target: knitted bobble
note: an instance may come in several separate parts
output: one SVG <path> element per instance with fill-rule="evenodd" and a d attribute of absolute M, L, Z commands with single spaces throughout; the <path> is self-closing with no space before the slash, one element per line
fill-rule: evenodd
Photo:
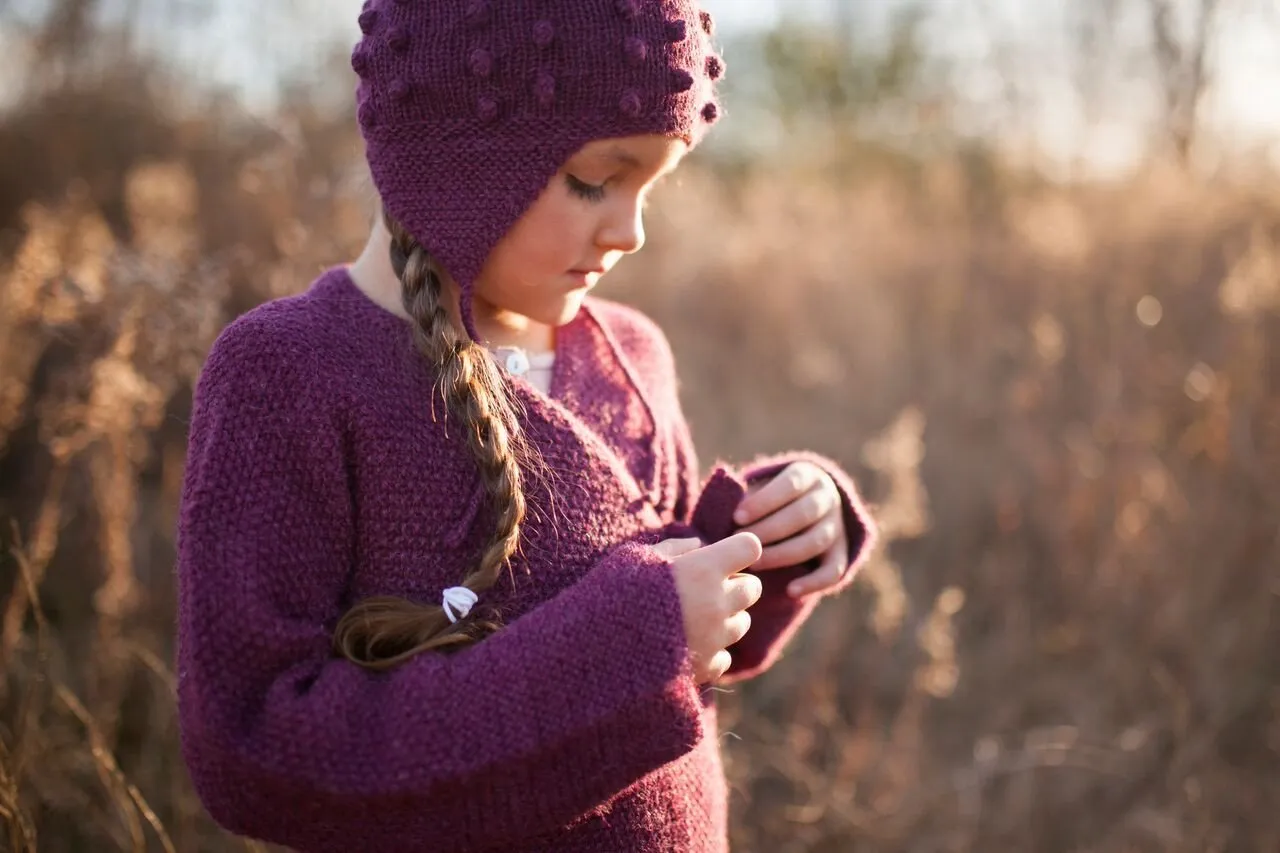
<path fill-rule="evenodd" d="M 466 14 L 467 19 L 473 26 L 479 26 L 488 23 L 491 11 L 491 4 L 486 0 L 470 0 L 467 7 Z"/>
<path fill-rule="evenodd" d="M 389 46 L 397 52 L 402 53 L 407 49 L 409 40 L 407 32 L 403 26 L 395 25 L 388 29 L 386 39 Z"/>
<path fill-rule="evenodd" d="M 639 14 L 639 0 L 617 0 L 617 9 L 622 16 L 627 19 L 633 19 Z"/>
<path fill-rule="evenodd" d="M 361 76 L 365 75 L 369 68 L 369 56 L 365 44 L 362 42 L 356 45 L 353 50 L 351 56 L 351 66 L 355 73 Z"/>
<path fill-rule="evenodd" d="M 708 102 L 703 108 L 701 112 L 702 118 L 708 123 L 713 123 L 719 118 L 719 109 L 716 103 L 712 102 Z"/>
<path fill-rule="evenodd" d="M 393 79 L 388 86 L 388 93 L 394 101 L 402 103 L 408 100 L 411 93 L 411 88 L 403 79 Z"/>
<path fill-rule="evenodd" d="M 707 36 L 713 36 L 715 30 L 713 17 L 709 11 L 700 11 L 700 20 L 702 29 Z"/>
<path fill-rule="evenodd" d="M 468 60 L 468 64 L 470 69 L 475 76 L 482 78 L 487 78 L 491 75 L 493 62 L 491 54 L 486 50 L 482 48 L 476 48 L 471 53 Z"/>
<path fill-rule="evenodd" d="M 626 38 L 625 45 L 625 52 L 630 62 L 636 66 L 644 62 L 648 55 L 648 44 L 641 38 L 634 36 Z"/>
<path fill-rule="evenodd" d="M 360 14 L 358 18 L 358 22 L 361 32 L 367 35 L 372 32 L 376 25 L 378 18 L 378 13 L 376 9 L 372 8 L 365 8 Z"/>
<path fill-rule="evenodd" d="M 482 121 L 487 123 L 492 121 L 497 118 L 498 112 L 498 104 L 492 97 L 482 96 L 477 102 L 477 115 Z"/>
<path fill-rule="evenodd" d="M 666 21 L 664 27 L 664 34 L 667 41 L 671 43 L 678 43 L 684 41 L 687 36 L 687 29 L 686 22 L 681 19 Z"/>
<path fill-rule="evenodd" d="M 357 111 L 357 118 L 359 123 L 363 128 L 370 129 L 377 125 L 377 114 L 371 103 L 367 101 L 360 105 Z"/>
<path fill-rule="evenodd" d="M 623 115 L 628 117 L 635 118 L 641 114 L 643 106 L 639 92 L 633 89 L 628 89 L 622 96 L 619 102 L 619 108 Z"/>
<path fill-rule="evenodd" d="M 672 69 L 670 80 L 671 80 L 670 92 L 675 93 L 689 91 L 693 86 L 695 81 L 692 75 L 687 71 L 683 69 Z"/>
<path fill-rule="evenodd" d="M 712 80 L 717 80 L 722 77 L 725 69 L 724 62 L 720 57 L 713 54 L 708 56 L 706 62 L 706 70 L 708 77 Z"/>
<path fill-rule="evenodd" d="M 533 26 L 533 40 L 538 47 L 544 48 L 549 46 L 554 39 L 555 34 L 553 25 L 550 21 L 544 20 L 540 20 Z"/>
<path fill-rule="evenodd" d="M 536 100 L 541 107 L 549 107 L 553 104 L 555 97 L 556 82 L 554 77 L 550 73 L 543 72 L 538 75 L 534 83 L 533 92 Z"/>

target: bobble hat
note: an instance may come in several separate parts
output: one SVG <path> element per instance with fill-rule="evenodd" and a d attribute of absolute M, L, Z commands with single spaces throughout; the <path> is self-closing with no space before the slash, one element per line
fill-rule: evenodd
<path fill-rule="evenodd" d="M 681 138 L 693 148 L 719 116 L 720 108 L 714 89 L 725 65 L 712 48 L 713 19 L 692 0 L 368 0 L 358 18 L 362 36 L 350 59 L 358 76 L 357 117 L 373 181 L 386 208 L 460 286 L 462 318 L 468 334 L 479 342 L 471 311 L 474 281 L 493 247 L 533 203 L 558 170 L 582 145 L 603 138 L 655 134 Z"/>

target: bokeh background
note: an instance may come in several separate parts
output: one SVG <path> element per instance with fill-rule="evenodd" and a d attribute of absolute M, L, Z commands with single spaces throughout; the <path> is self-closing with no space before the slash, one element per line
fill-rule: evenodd
<path fill-rule="evenodd" d="M 722 696 L 735 851 L 1271 851 L 1280 849 L 1280 164 L 1280 12 L 1270 0 L 711 0 L 728 66 L 727 119 L 650 208 L 650 245 L 611 276 L 602 294 L 640 306 L 666 327 L 680 364 L 684 399 L 704 461 L 806 446 L 842 460 L 857 476 L 884 526 L 885 542 L 853 591 L 824 604 L 772 673 Z M 211 340 L 230 319 L 266 299 L 302 290 L 321 268 L 355 256 L 375 205 L 351 111 L 354 80 L 347 65 L 359 0 L 0 0 L 0 848 L 17 851 L 222 851 L 264 848 L 219 832 L 194 798 L 178 754 L 173 697 L 174 529 L 192 387 Z"/>

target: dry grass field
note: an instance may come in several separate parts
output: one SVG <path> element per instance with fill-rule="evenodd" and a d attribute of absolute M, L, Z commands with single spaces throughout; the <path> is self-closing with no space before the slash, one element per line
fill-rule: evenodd
<path fill-rule="evenodd" d="M 684 400 L 704 462 L 804 446 L 842 460 L 858 477 L 885 527 L 885 544 L 852 592 L 823 606 L 774 671 L 723 696 L 735 850 L 779 853 L 866 851 L 1259 851 L 1280 849 L 1280 238 L 1280 182 L 1273 176 L 1201 179 L 1155 163 L 1117 184 L 1055 185 L 961 153 L 907 168 L 852 169 L 837 180 L 815 164 L 774 162 L 729 172 L 701 158 L 653 202 L 649 246 L 606 281 L 602 294 L 640 306 L 665 327 L 679 359 Z M 0 116 L 0 850 L 22 851 L 225 851 L 255 847 L 221 833 L 204 815 L 181 766 L 173 702 L 174 528 L 192 386 L 210 342 L 230 319 L 265 299 L 301 290 L 322 267 L 349 259 L 362 243 L 372 205 L 353 126 L 298 105 L 270 129 L 240 121 L 232 107 L 178 117 L 123 70 L 92 88 L 36 96 Z"/>

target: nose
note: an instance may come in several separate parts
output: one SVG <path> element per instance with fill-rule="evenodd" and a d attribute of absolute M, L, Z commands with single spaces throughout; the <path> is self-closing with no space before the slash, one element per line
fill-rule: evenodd
<path fill-rule="evenodd" d="M 645 243 L 645 233 L 643 221 L 643 204 L 639 198 L 633 199 L 619 199 L 616 208 L 608 213 L 597 235 L 597 243 L 602 249 L 630 254 L 639 251 Z"/>

